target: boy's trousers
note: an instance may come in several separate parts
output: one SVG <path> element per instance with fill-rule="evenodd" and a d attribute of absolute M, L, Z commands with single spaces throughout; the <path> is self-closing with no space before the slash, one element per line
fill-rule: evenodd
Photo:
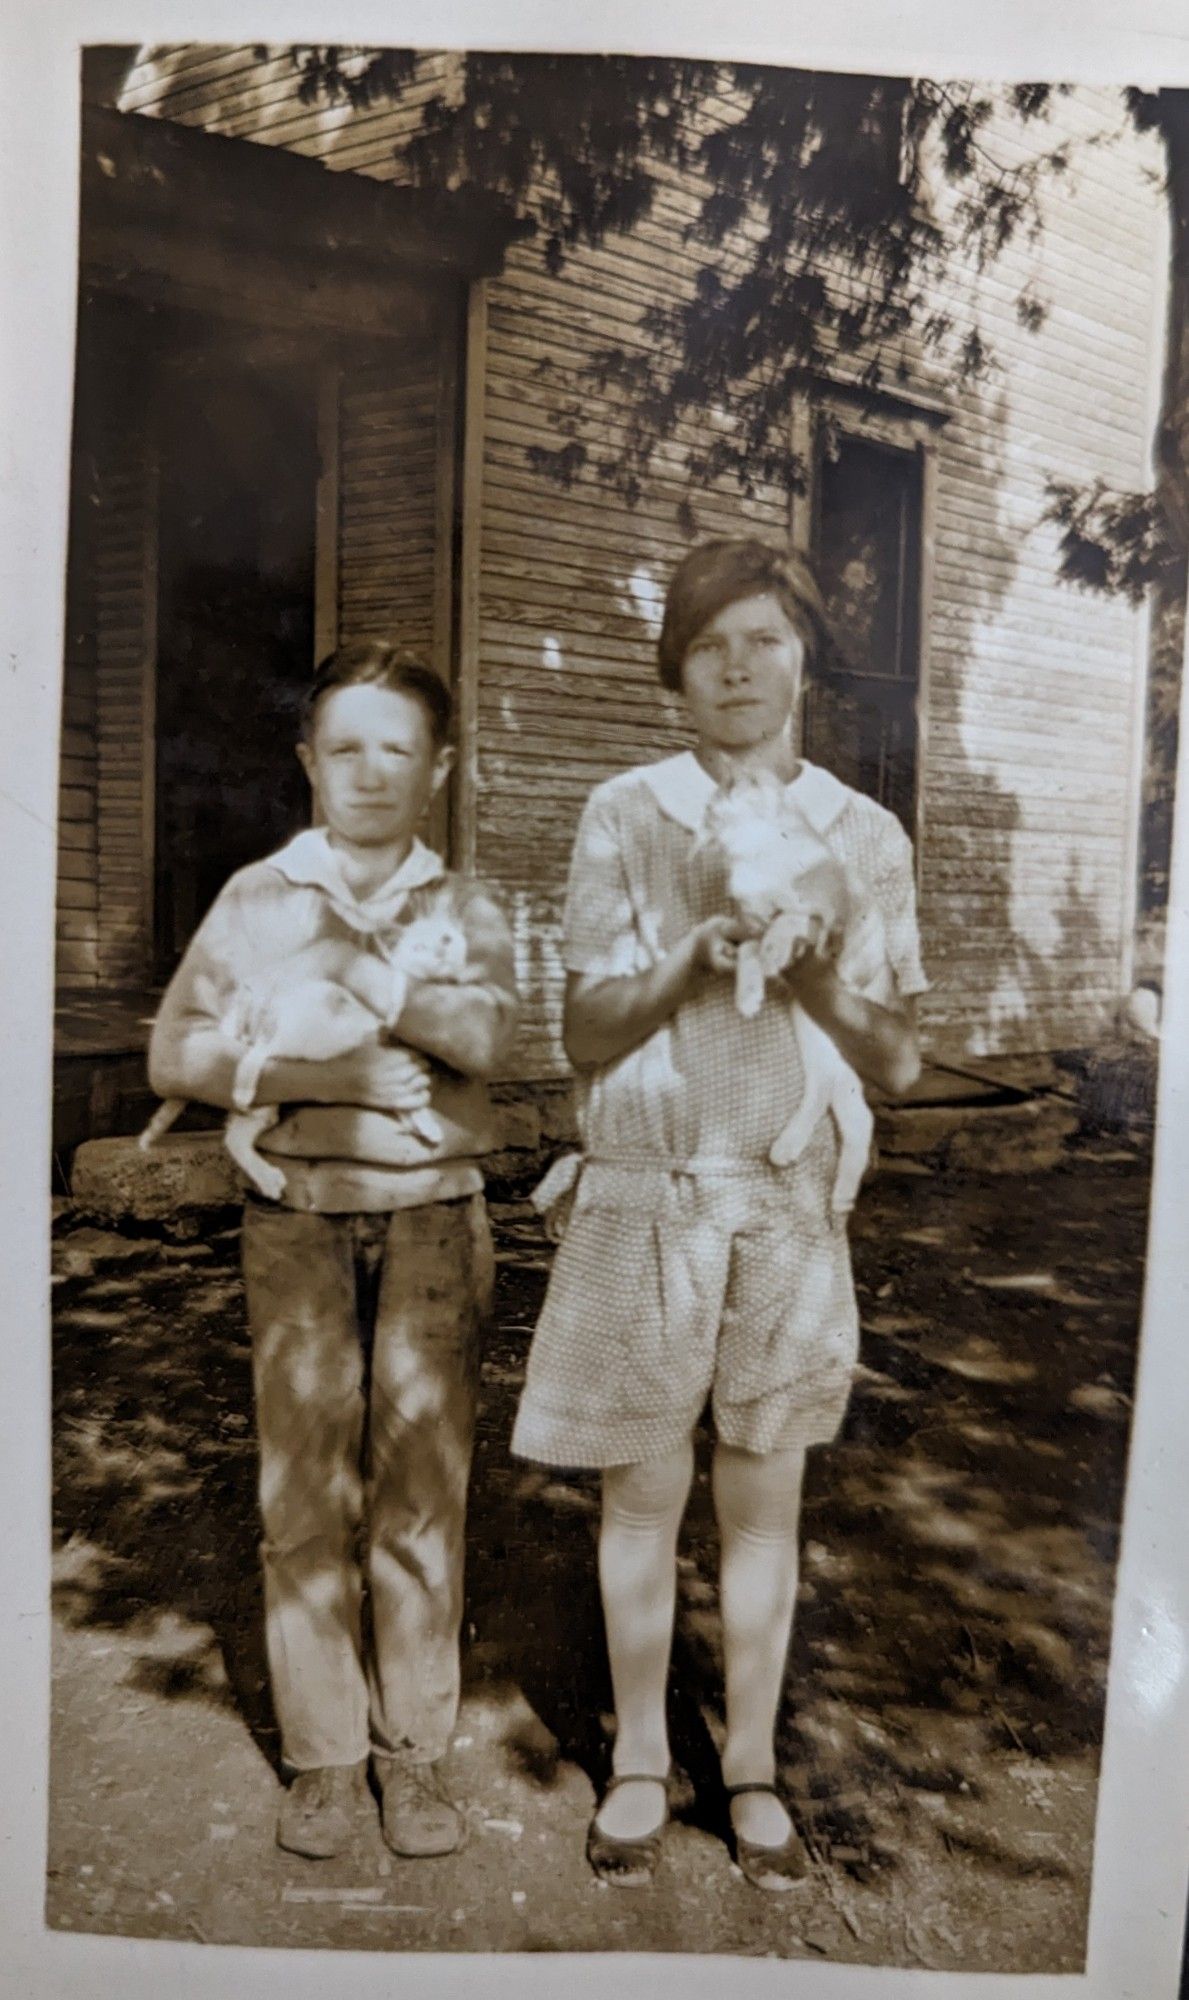
<path fill-rule="evenodd" d="M 482 1195 L 379 1215 L 317 1215 L 250 1203 L 244 1215 L 243 1251 L 258 1428 L 267 1651 L 284 1761 L 294 1769 L 353 1764 L 373 1753 L 429 1764 L 445 1754 L 458 1712 L 466 1495 L 474 1432 L 482 1324 L 490 1301 L 494 1260 Z"/>

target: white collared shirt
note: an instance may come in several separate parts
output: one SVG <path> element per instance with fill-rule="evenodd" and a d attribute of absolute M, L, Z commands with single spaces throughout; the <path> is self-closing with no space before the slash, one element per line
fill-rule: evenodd
<path fill-rule="evenodd" d="M 294 886 L 320 889 L 350 928 L 369 935 L 392 924 L 403 910 L 411 892 L 445 876 L 443 860 L 415 836 L 407 857 L 386 881 L 365 897 L 357 896 L 346 880 L 339 856 L 323 826 L 302 831 L 270 859 L 269 865 Z"/>
<path fill-rule="evenodd" d="M 692 751 L 687 750 L 653 765 L 642 767 L 638 773 L 668 816 L 695 833 L 700 830 L 709 801 L 717 789 L 714 779 Z M 802 760 L 797 775 L 788 783 L 786 790 L 818 834 L 824 835 L 850 801 L 860 796 L 823 768 Z"/>

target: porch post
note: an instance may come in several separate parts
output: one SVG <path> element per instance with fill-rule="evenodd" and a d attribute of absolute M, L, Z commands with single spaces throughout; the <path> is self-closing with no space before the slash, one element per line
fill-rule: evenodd
<path fill-rule="evenodd" d="M 460 515 L 460 582 L 456 696 L 459 757 L 455 806 L 454 859 L 460 870 L 473 870 L 478 862 L 479 692 L 481 618 L 481 507 L 484 464 L 487 342 L 487 283 L 481 278 L 470 286 L 467 311 Z"/>

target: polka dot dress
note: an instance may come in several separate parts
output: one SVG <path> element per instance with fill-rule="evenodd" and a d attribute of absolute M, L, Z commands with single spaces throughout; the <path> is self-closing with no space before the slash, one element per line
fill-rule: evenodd
<path fill-rule="evenodd" d="M 534 1339 L 512 1443 L 514 1454 L 552 1464 L 597 1466 L 643 1462 L 686 1439 L 710 1395 L 719 1438 L 751 1452 L 806 1446 L 833 1438 L 845 1412 L 858 1345 L 858 1322 L 846 1232 L 829 1214 L 838 1147 L 833 1120 L 823 1116 L 803 1157 L 785 1169 L 769 1165 L 767 1149 L 799 1104 L 804 1078 L 789 1004 L 771 996 L 751 1021 L 737 1013 L 731 979 L 708 980 L 640 1047 L 578 1080 L 583 1168 Z M 564 929 L 567 968 L 594 977 L 630 976 L 660 961 L 694 925 L 728 907 L 721 865 L 697 837 L 712 781 L 689 752 L 596 787 L 583 813 L 572 860 Z M 860 900 L 874 902 L 884 921 L 890 959 L 903 998 L 922 990 L 911 845 L 893 815 L 815 767 L 803 765 L 790 790 L 844 868 Z"/>

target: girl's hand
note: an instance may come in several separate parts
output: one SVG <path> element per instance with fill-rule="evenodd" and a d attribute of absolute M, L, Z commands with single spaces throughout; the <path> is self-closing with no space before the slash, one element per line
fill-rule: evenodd
<path fill-rule="evenodd" d="M 737 962 L 739 945 L 750 934 L 746 925 L 736 917 L 721 915 L 711 918 L 698 925 L 690 935 L 692 947 L 692 966 L 695 971 L 719 974 L 734 974 Z"/>
<path fill-rule="evenodd" d="M 788 963 L 777 978 L 791 997 L 835 970 L 842 939 L 842 931 L 829 928 L 824 918 L 814 915 L 809 918 L 805 935 L 795 940 Z"/>

